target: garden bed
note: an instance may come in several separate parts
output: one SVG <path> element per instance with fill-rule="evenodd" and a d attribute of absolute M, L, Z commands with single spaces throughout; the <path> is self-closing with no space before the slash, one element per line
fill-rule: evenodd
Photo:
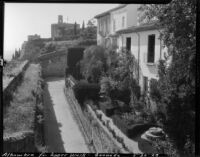
<path fill-rule="evenodd" d="M 15 133 L 26 132 L 34 132 L 33 140 L 34 140 L 37 148 L 44 144 L 43 141 L 43 117 L 42 90 L 41 67 L 37 64 L 30 64 L 30 65 L 25 72 L 24 75 L 21 85 L 16 89 L 15 93 L 13 93 L 13 99 L 10 104 L 11 105 L 7 107 L 3 116 L 3 122 L 4 126 L 3 135 L 5 137 L 14 137 Z M 11 142 L 12 145 L 21 145 L 19 140 L 18 144 L 14 143 Z M 34 152 L 37 150 L 32 150 L 30 151 Z M 18 150 L 20 151 L 24 151 L 22 147 L 22 150 Z"/>

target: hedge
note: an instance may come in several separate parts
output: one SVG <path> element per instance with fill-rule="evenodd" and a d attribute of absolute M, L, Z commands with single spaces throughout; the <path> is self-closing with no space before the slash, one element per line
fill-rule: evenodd
<path fill-rule="evenodd" d="M 125 134 L 127 135 L 127 137 L 131 138 L 135 138 L 137 136 L 141 134 L 147 130 L 151 127 L 157 127 L 157 125 L 153 124 L 145 123 L 141 123 L 129 125 L 117 115 L 113 115 L 111 118 L 113 119 L 113 123 Z"/>
<path fill-rule="evenodd" d="M 117 89 L 113 89 L 112 91 L 111 89 L 110 96 L 112 100 L 119 100 L 125 103 L 125 104 L 129 104 L 130 100 L 130 90 L 128 89 L 121 90 Z"/>
<path fill-rule="evenodd" d="M 93 83 L 89 83 L 81 81 L 79 82 L 76 84 L 75 84 L 73 88 L 75 96 L 81 106 L 83 107 L 84 101 L 88 99 L 90 100 L 97 101 L 99 100 L 99 96 L 100 86 L 97 84 Z"/>

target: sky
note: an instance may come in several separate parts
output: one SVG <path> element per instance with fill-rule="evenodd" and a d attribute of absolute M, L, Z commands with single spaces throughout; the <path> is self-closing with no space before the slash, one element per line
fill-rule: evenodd
<path fill-rule="evenodd" d="M 75 4 L 71 3 L 32 3 L 5 3 L 4 24 L 4 59 L 10 60 L 15 50 L 21 48 L 22 43 L 27 40 L 27 36 L 30 35 L 39 34 L 43 38 L 51 38 L 51 23 L 57 23 L 58 19 L 58 15 L 63 15 L 63 22 L 74 23 L 75 21 L 79 24 L 82 25 L 84 19 L 86 25 L 87 21 L 91 19 L 96 15 L 113 8 L 120 4 L 96 4 L 98 3 L 93 4 L 79 3 Z"/>

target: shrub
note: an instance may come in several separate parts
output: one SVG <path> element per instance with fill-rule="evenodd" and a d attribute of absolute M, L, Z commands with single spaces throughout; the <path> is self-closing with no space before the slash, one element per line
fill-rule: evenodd
<path fill-rule="evenodd" d="M 91 46 L 85 50 L 83 58 L 81 61 L 81 72 L 84 78 L 90 82 L 97 83 L 99 82 L 100 78 L 106 70 L 106 56 L 105 49 L 103 47 L 99 46 Z"/>
<path fill-rule="evenodd" d="M 110 96 L 112 100 L 119 100 L 125 103 L 125 104 L 129 104 L 130 100 L 130 90 L 128 89 L 120 89 L 122 90 L 118 89 L 112 89 L 110 93 Z"/>
<path fill-rule="evenodd" d="M 180 157 L 176 149 L 175 148 L 174 144 L 169 140 L 169 138 L 164 139 L 166 140 L 157 139 L 153 140 L 152 143 L 153 147 L 157 150 L 158 153 L 163 154 L 169 154 L 170 156 L 179 157 Z"/>
<path fill-rule="evenodd" d="M 158 81 L 155 79 L 151 79 L 150 82 L 150 96 L 153 100 L 157 101 L 161 100 L 161 95 L 158 85 Z"/>
<path fill-rule="evenodd" d="M 90 99 L 94 101 L 97 101 L 99 99 L 99 95 L 100 87 L 98 84 L 82 82 L 83 81 L 79 82 L 76 84 L 75 85 L 73 88 L 75 96 L 78 101 L 81 105 L 82 107 L 84 102 L 84 101 L 88 99 Z"/>
<path fill-rule="evenodd" d="M 140 101 L 136 102 L 136 104 L 134 106 L 135 110 L 140 111 L 142 111 L 144 107 L 143 103 Z"/>
<path fill-rule="evenodd" d="M 114 115 L 110 118 L 112 118 L 113 122 L 123 133 L 127 135 L 128 130 L 130 126 L 127 125 L 123 119 L 120 119 L 122 118 L 118 116 L 120 115 Z"/>
<path fill-rule="evenodd" d="M 78 45 L 82 45 L 80 46 L 85 45 L 90 45 L 88 46 L 93 45 L 97 45 L 97 40 L 95 39 L 87 39 L 85 40 L 80 40 L 78 43 Z"/>
<path fill-rule="evenodd" d="M 100 93 L 105 94 L 107 96 L 109 96 L 111 88 L 112 88 L 111 82 L 111 78 L 107 77 L 102 77 L 100 81 L 101 90 Z"/>

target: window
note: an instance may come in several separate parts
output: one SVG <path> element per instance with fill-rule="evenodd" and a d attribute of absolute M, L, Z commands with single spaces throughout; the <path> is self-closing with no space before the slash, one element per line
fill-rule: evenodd
<path fill-rule="evenodd" d="M 123 15 L 122 20 L 122 28 L 124 28 L 125 22 L 125 17 Z"/>
<path fill-rule="evenodd" d="M 114 19 L 113 21 L 113 30 L 114 32 L 116 28 L 116 24 Z"/>
<path fill-rule="evenodd" d="M 151 34 L 153 35 L 149 35 L 148 38 L 148 47 L 147 58 L 147 62 L 150 63 L 154 63 L 155 51 L 155 34 Z"/>
<path fill-rule="evenodd" d="M 131 37 L 127 37 L 126 40 L 126 50 L 130 51 L 131 49 Z"/>

